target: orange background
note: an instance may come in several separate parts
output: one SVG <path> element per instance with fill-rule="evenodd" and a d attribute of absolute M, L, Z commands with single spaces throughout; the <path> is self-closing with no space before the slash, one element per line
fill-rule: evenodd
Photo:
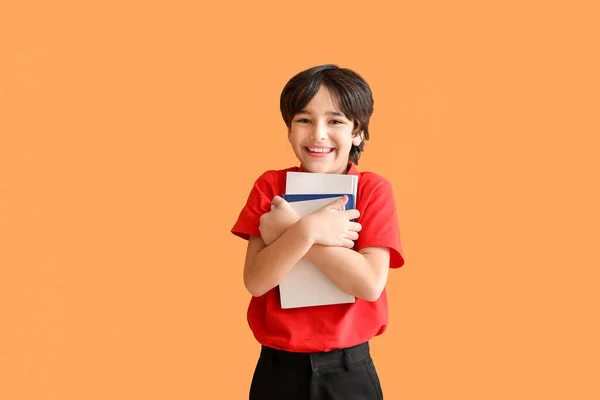
<path fill-rule="evenodd" d="M 390 324 L 387 332 L 371 342 L 386 399 L 600 399 L 598 211 L 599 80 L 597 7 L 590 1 L 546 2 L 406 1 L 389 6 L 360 2 L 201 3 L 194 1 L 47 1 L 1 3 L 0 15 L 0 399 L 246 399 L 259 348 L 246 324 L 245 313 L 250 296 L 243 287 L 242 271 L 245 243 L 229 233 L 255 179 L 265 170 L 296 165 L 278 108 L 279 93 L 291 75 L 317 64 L 334 63 L 357 70 L 370 84 L 376 97 L 371 136 L 358 168 L 385 175 L 393 184 L 407 265 L 389 276 Z"/>

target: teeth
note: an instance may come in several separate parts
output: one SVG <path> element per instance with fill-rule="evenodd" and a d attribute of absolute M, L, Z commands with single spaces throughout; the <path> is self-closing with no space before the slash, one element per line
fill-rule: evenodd
<path fill-rule="evenodd" d="M 329 148 L 309 148 L 308 147 L 309 151 L 313 152 L 326 153 L 330 152 L 332 150 Z"/>

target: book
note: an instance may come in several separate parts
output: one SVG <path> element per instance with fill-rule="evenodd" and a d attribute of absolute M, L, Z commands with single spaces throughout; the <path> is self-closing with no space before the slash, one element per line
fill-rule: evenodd
<path fill-rule="evenodd" d="M 314 212 L 326 206 L 344 194 L 348 195 L 347 209 L 355 208 L 358 176 L 350 175 L 288 172 L 286 182 L 286 194 L 282 196 L 291 206 L 301 218 Z M 350 303 L 356 302 L 354 296 L 345 293 L 332 282 L 314 265 L 309 261 L 303 258 L 295 265 L 279 284 L 281 307 L 285 309 L 291 308 Z"/>
<path fill-rule="evenodd" d="M 317 173 L 295 172 L 287 172 L 286 181 L 286 190 L 285 194 L 337 194 L 341 193 L 352 194 L 356 197 L 358 185 L 358 175 L 333 174 Z"/>
<path fill-rule="evenodd" d="M 296 202 L 301 203 L 294 206 L 302 209 L 305 207 L 309 208 L 313 208 L 312 205 L 316 200 L 323 207 L 331 203 L 345 195 L 349 198 L 344 208 L 346 210 L 355 208 L 355 199 L 353 194 L 348 193 L 344 194 L 285 194 L 281 197 L 289 203 Z M 305 215 L 307 215 L 317 210 L 314 210 Z"/>

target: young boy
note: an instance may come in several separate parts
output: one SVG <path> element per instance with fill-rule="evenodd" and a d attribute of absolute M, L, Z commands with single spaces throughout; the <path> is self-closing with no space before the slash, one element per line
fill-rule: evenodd
<path fill-rule="evenodd" d="M 373 173 L 357 171 L 356 166 L 369 134 L 368 126 L 373 110 L 373 98 L 368 84 L 355 72 L 332 65 L 322 65 L 300 72 L 288 82 L 281 95 L 280 104 L 282 115 L 288 129 L 288 140 L 300 163 L 299 167 L 267 171 L 258 178 L 240 215 L 232 230 L 233 234 L 248 240 L 244 271 L 244 284 L 252 296 L 248 311 L 248 321 L 255 337 L 262 347 L 250 389 L 250 400 L 339 399 L 382 399 L 383 395 L 377 374 L 369 352 L 369 340 L 385 331 L 388 320 L 385 286 L 389 268 L 399 268 L 404 264 L 392 188 L 388 181 Z M 287 202 L 280 197 L 284 192 L 287 171 L 359 175 L 356 209 L 343 211 L 347 196 L 300 220 Z M 304 257 L 319 268 L 337 287 L 357 298 L 354 303 L 287 309 L 281 309 L 278 284 L 296 263 Z"/>

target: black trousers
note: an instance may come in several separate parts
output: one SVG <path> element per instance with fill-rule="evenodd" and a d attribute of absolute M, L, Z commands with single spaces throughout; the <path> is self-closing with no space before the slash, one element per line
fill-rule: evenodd
<path fill-rule="evenodd" d="M 250 390 L 250 400 L 383 400 L 383 395 L 378 377 L 370 354 L 368 342 L 352 347 L 328 352 L 310 353 L 295 353 L 278 350 L 263 346 L 254 374 Z"/>

